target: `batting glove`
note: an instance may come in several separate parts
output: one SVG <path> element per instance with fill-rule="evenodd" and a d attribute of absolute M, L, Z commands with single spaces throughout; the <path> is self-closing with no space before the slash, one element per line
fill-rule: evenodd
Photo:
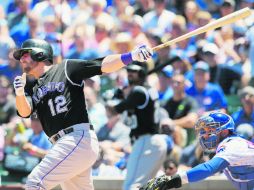
<path fill-rule="evenodd" d="M 24 89 L 24 88 L 26 84 L 26 73 L 23 73 L 22 76 L 19 76 L 15 77 L 13 84 L 15 91 L 16 96 L 21 96 L 25 94 Z"/>
<path fill-rule="evenodd" d="M 175 175 L 171 177 L 165 176 L 167 175 L 163 175 L 152 179 L 146 184 L 138 190 L 165 190 L 175 188 L 180 188 L 182 186 L 181 177 L 179 175 Z"/>
<path fill-rule="evenodd" d="M 145 45 L 143 45 L 135 49 L 131 52 L 132 60 L 135 61 L 142 62 L 146 61 L 151 58 L 153 54 L 153 50 Z"/>

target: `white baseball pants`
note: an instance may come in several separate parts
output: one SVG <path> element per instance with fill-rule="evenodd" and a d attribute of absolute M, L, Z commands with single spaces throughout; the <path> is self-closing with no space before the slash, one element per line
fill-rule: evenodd
<path fill-rule="evenodd" d="M 28 177 L 26 184 L 26 189 L 29 190 L 51 189 L 60 183 L 62 190 L 94 190 L 93 183 L 91 173 L 91 168 L 97 158 L 99 150 L 98 141 L 95 132 L 91 130 L 89 124 L 82 123 L 82 124 L 73 125 L 74 132 L 65 135 L 58 140 L 53 146 L 48 153 L 42 160 L 39 165 L 37 165 Z"/>

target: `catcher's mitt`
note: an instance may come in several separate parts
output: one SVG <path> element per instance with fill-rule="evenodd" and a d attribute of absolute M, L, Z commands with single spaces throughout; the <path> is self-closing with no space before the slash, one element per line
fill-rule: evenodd
<path fill-rule="evenodd" d="M 165 190 L 173 188 L 178 188 L 182 186 L 181 177 L 179 175 L 175 175 L 171 177 L 171 178 L 165 175 L 163 175 L 156 178 L 154 178 L 148 181 L 148 183 L 141 187 L 139 190 Z"/>

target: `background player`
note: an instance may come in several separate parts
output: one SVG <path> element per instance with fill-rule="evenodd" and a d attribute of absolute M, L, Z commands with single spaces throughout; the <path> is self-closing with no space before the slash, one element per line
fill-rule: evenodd
<path fill-rule="evenodd" d="M 155 189 L 164 190 L 168 189 L 181 187 L 183 183 L 196 182 L 212 175 L 218 172 L 223 170 L 224 173 L 237 189 L 242 190 L 254 190 L 254 144 L 236 135 L 235 134 L 235 126 L 233 120 L 229 115 L 219 112 L 212 112 L 200 118 L 197 122 L 195 128 L 199 135 L 199 140 L 203 150 L 214 149 L 216 148 L 216 154 L 211 160 L 201 164 L 193 168 L 186 172 L 180 173 L 171 177 L 168 177 L 164 175 L 153 179 L 148 182 L 145 186 L 141 188 L 142 190 Z"/>
<path fill-rule="evenodd" d="M 36 111 L 41 122 L 44 130 L 54 145 L 38 166 L 34 169 L 28 177 L 26 184 L 26 189 L 50 189 L 61 183 L 61 188 L 70 190 L 93 189 L 93 185 L 91 177 L 91 167 L 96 160 L 98 153 L 98 145 L 97 138 L 89 123 L 83 91 L 83 80 L 92 76 L 116 71 L 135 60 L 141 62 L 145 61 L 152 56 L 152 50 L 146 46 L 142 46 L 128 53 L 123 54 L 109 55 L 104 58 L 90 61 L 74 59 L 64 60 L 63 63 L 53 65 L 53 53 L 51 45 L 44 40 L 30 39 L 23 43 L 21 49 L 16 50 L 13 55 L 15 59 L 20 60 L 21 65 L 25 73 L 21 76 L 17 76 L 14 81 L 14 86 L 16 97 L 16 105 L 19 115 L 23 117 L 29 117 L 32 113 Z M 26 73 L 35 77 L 35 81 L 26 83 Z"/>
<path fill-rule="evenodd" d="M 129 86 L 125 88 L 125 92 L 128 91 L 128 92 L 124 100 L 114 107 L 114 110 L 118 113 L 122 113 L 123 111 L 127 111 L 127 118 L 132 121 L 128 124 L 131 128 L 130 138 L 131 138 L 133 143 L 132 147 L 132 151 L 128 159 L 127 166 L 127 175 L 124 183 L 123 190 L 129 190 L 136 189 L 140 186 L 146 183 L 146 181 L 154 177 L 162 165 L 166 157 L 167 147 L 166 143 L 164 139 L 159 133 L 159 118 L 155 116 L 158 100 L 158 94 L 156 90 L 150 87 L 145 83 L 146 75 L 146 71 L 145 64 L 135 62 L 127 67 L 128 78 Z"/>

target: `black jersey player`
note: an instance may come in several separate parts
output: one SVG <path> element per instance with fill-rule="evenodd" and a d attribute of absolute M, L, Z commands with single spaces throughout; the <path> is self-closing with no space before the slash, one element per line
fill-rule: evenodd
<path fill-rule="evenodd" d="M 43 40 L 33 39 L 29 39 L 22 44 L 22 47 L 14 52 L 14 58 L 20 61 L 22 67 L 24 72 L 23 76 L 17 76 L 14 80 L 14 86 L 16 97 L 16 105 L 18 113 L 21 117 L 29 117 L 32 113 L 36 111 L 44 130 L 54 145 L 38 166 L 37 165 L 28 177 L 26 184 L 26 189 L 50 189 L 59 184 L 61 185 L 62 189 L 74 190 L 87 189 L 93 189 L 93 183 L 90 175 L 92 166 L 96 159 L 98 154 L 98 145 L 97 138 L 93 130 L 91 130 L 85 105 L 85 100 L 83 92 L 83 80 L 92 76 L 116 71 L 135 60 L 143 62 L 152 57 L 152 51 L 149 47 L 143 46 L 139 47 L 128 53 L 111 55 L 95 60 L 81 60 L 75 59 L 65 60 L 59 64 L 53 64 L 53 52 L 50 44 Z M 35 81 L 26 83 L 26 74 L 33 75 Z"/>
<path fill-rule="evenodd" d="M 158 114 L 159 108 L 158 103 L 158 92 L 154 89 L 145 84 L 146 73 L 145 64 L 134 62 L 132 65 L 128 65 L 127 69 L 129 85 L 128 88 L 129 93 L 127 93 L 126 98 L 119 103 L 118 105 L 114 106 L 114 110 L 119 113 L 127 111 L 127 121 L 132 121 L 127 124 L 131 127 L 131 131 L 130 136 L 133 142 L 132 151 L 128 159 L 127 168 L 127 174 L 123 186 L 124 190 L 136 189 L 140 186 L 145 184 L 148 180 L 154 177 L 162 165 L 162 164 L 166 157 L 167 147 L 166 143 L 163 137 L 158 134 L 159 118 L 163 114 Z"/>

